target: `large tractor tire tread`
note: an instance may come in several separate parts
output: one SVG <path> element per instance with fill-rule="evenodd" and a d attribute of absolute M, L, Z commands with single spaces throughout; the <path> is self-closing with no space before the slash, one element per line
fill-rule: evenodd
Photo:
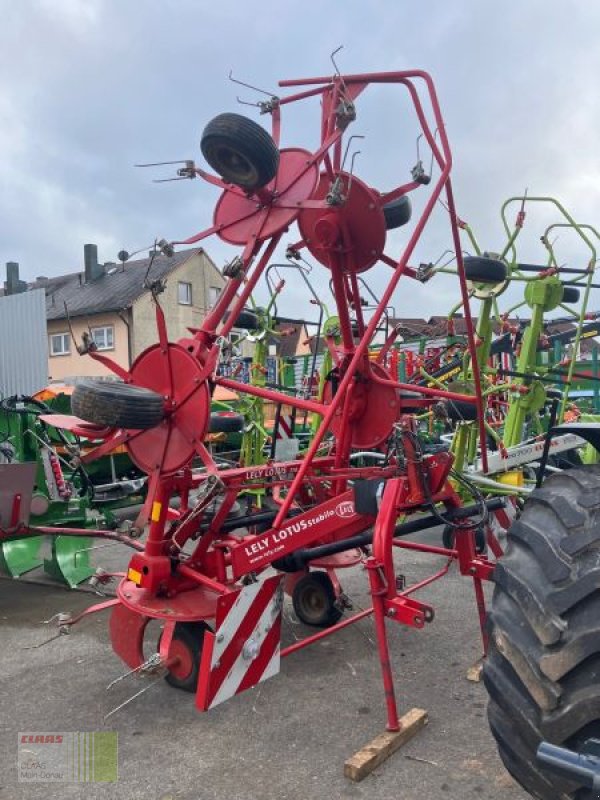
<path fill-rule="evenodd" d="M 224 180 L 247 190 L 254 190 L 266 186 L 276 175 L 279 164 L 279 151 L 272 137 L 262 126 L 245 116 L 234 113 L 222 113 L 209 122 L 204 129 L 201 139 L 201 150 L 207 162 Z"/>
<path fill-rule="evenodd" d="M 508 531 L 508 546 L 494 573 L 495 590 L 488 620 L 490 647 L 484 666 L 484 681 L 489 694 L 488 718 L 503 762 L 515 779 L 530 793 L 541 800 L 576 799 L 592 798 L 590 793 L 539 768 L 534 755 L 542 739 L 577 751 L 587 738 L 600 736 L 600 498 L 600 465 L 593 465 L 555 474 L 531 494 L 518 521 Z"/>
<path fill-rule="evenodd" d="M 150 429 L 160 424 L 164 417 L 164 401 L 161 395 L 151 390 L 130 384 L 110 381 L 84 380 L 77 384 L 71 397 L 71 409 L 76 416 L 88 422 L 107 427 L 141 430 Z"/>

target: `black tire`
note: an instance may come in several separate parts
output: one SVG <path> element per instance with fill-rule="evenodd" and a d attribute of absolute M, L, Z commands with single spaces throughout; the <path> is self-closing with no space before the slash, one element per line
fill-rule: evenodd
<path fill-rule="evenodd" d="M 475 530 L 475 549 L 478 554 L 485 554 L 487 551 L 487 544 L 486 535 L 483 526 Z M 448 549 L 454 549 L 455 545 L 455 529 L 448 525 L 444 527 L 442 538 L 444 547 Z"/>
<path fill-rule="evenodd" d="M 209 433 L 229 433 L 240 432 L 244 426 L 244 417 L 238 414 L 232 415 L 228 415 L 216 413 L 210 414 Z"/>
<path fill-rule="evenodd" d="M 551 465 L 561 469 L 570 469 L 576 466 L 584 466 L 578 450 L 574 448 L 575 449 L 568 450 L 549 456 L 548 463 Z"/>
<path fill-rule="evenodd" d="M 77 384 L 71 397 L 71 409 L 75 415 L 89 422 L 109 427 L 143 430 L 153 428 L 164 419 L 164 401 L 162 396 L 146 388 L 118 382 L 86 380 Z"/>
<path fill-rule="evenodd" d="M 332 582 L 326 572 L 320 571 L 314 571 L 307 574 L 296 583 L 292 595 L 293 607 L 296 615 L 304 624 L 314 627 L 327 628 L 338 622 L 342 615 L 342 611 L 337 607 L 335 593 Z"/>
<path fill-rule="evenodd" d="M 405 414 L 417 414 L 424 413 L 427 409 L 425 405 L 416 405 L 413 401 L 425 399 L 425 395 L 419 393 L 406 390 L 402 390 L 399 392 L 400 404 L 401 402 L 400 413 Z"/>
<path fill-rule="evenodd" d="M 261 188 L 270 182 L 276 175 L 279 163 L 279 150 L 269 133 L 257 123 L 241 115 L 233 113 L 223 113 L 211 120 L 204 129 L 201 139 L 201 150 L 207 162 L 225 181 L 249 190 Z"/>
<path fill-rule="evenodd" d="M 191 670 L 184 675 L 169 670 L 165 676 L 165 681 L 175 688 L 188 692 L 196 692 L 204 634 L 211 628 L 204 622 L 181 622 L 176 624 L 173 639 L 176 640 L 188 650 L 191 662 Z M 160 637 L 159 639 L 157 650 L 160 646 Z"/>
<path fill-rule="evenodd" d="M 404 225 L 410 221 L 412 214 L 412 205 L 410 199 L 407 195 L 404 195 L 383 206 L 386 229 L 389 230 L 395 229 Z"/>
<path fill-rule="evenodd" d="M 473 421 L 477 419 L 477 408 L 475 404 L 469 403 L 462 401 L 447 399 L 448 418 L 453 421 Z"/>
<path fill-rule="evenodd" d="M 468 256 L 464 258 L 465 277 L 469 280 L 478 283 L 497 284 L 507 279 L 507 267 L 503 262 L 493 258 Z"/>
<path fill-rule="evenodd" d="M 547 773 L 536 764 L 535 753 L 542 739 L 577 751 L 585 740 L 600 735 L 600 590 L 598 548 L 600 544 L 600 464 L 551 475 L 541 488 L 534 491 L 525 504 L 521 517 L 509 528 L 506 554 L 499 560 L 494 573 L 495 589 L 488 619 L 490 646 L 484 669 L 484 679 L 489 695 L 488 718 L 503 762 L 515 779 L 530 793 L 541 800 L 576 797 L 580 800 L 593 797 L 591 793 L 579 791 L 565 780 Z"/>
<path fill-rule="evenodd" d="M 259 329 L 259 320 L 257 315 L 252 311 L 247 309 L 243 309 L 238 316 L 233 326 L 236 329 L 251 330 L 251 331 Z M 227 311 L 224 316 L 224 321 L 227 321 L 230 315 L 230 311 Z"/>
<path fill-rule="evenodd" d="M 580 298 L 580 291 L 578 288 L 571 286 L 563 286 L 563 290 L 562 303 L 577 303 Z"/>

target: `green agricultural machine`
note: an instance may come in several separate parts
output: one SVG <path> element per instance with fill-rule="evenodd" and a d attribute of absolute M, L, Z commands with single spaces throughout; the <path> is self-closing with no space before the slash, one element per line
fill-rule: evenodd
<path fill-rule="evenodd" d="M 100 483 L 107 470 L 115 472 L 115 464 L 107 457 L 95 476 L 95 483 L 81 465 L 79 456 L 86 445 L 71 433 L 46 425 L 42 415 L 63 409 L 69 401 L 67 395 L 59 395 L 55 401 L 44 402 L 34 397 L 7 397 L 0 401 L 0 571 L 17 578 L 41 568 L 46 575 L 72 588 L 93 576 L 96 571 L 91 562 L 91 554 L 94 549 L 93 540 L 82 536 L 45 536 L 43 530 L 56 527 L 78 529 L 117 528 L 143 501 L 146 478 L 130 475 Z M 19 501 L 18 507 L 7 503 L 5 498 L 14 496 L 16 490 Z M 131 463 L 127 458 L 128 472 L 133 472 Z"/>
<path fill-rule="evenodd" d="M 557 200 L 544 197 L 514 197 L 502 206 L 502 217 L 508 240 L 501 254 L 483 253 L 471 229 L 464 221 L 461 226 L 468 236 L 475 255 L 465 258 L 465 270 L 470 282 L 471 295 L 480 301 L 477 329 L 479 370 L 484 381 L 483 392 L 487 398 L 489 418 L 485 422 L 491 452 L 487 469 L 482 469 L 477 448 L 476 426 L 470 407 L 452 403 L 448 409 L 449 416 L 457 423 L 452 445 L 458 469 L 469 471 L 485 490 L 523 494 L 531 490 L 525 486 L 524 471 L 531 475 L 527 465 L 540 459 L 540 439 L 552 425 L 564 422 L 569 408 L 569 390 L 572 383 L 576 360 L 554 364 L 551 357 L 566 343 L 569 339 L 576 354 L 582 337 L 598 334 L 598 325 L 589 323 L 588 305 L 596 256 L 595 248 L 584 230 L 587 226 L 578 225 Z M 559 267 L 548 234 L 555 225 L 550 227 L 540 239 L 548 251 L 547 264 L 531 265 L 518 262 L 515 243 L 525 221 L 525 202 L 553 204 L 567 222 L 559 224 L 575 231 L 590 250 L 590 259 L 582 270 Z M 575 328 L 571 331 L 551 337 L 545 335 L 548 314 L 558 308 L 566 312 Z M 578 460 L 572 453 L 576 443 L 581 443 L 573 436 L 554 437 L 549 445 L 552 460 L 564 452 L 560 460 Z M 498 300 L 510 283 L 524 282 L 524 299 L 504 312 L 499 309 Z M 460 364 L 460 379 L 449 383 L 452 388 L 460 387 L 466 393 L 473 393 L 469 353 L 465 353 Z M 458 357 L 436 375 L 421 371 L 422 378 L 438 385 L 457 371 Z M 529 308 L 530 318 L 525 325 L 515 325 L 510 322 L 511 315 L 523 307 Z M 509 227 L 505 211 L 513 201 L 522 204 L 513 229 Z M 510 366 L 500 357 L 509 355 Z M 495 339 L 494 328 L 501 334 Z M 456 309 L 449 313 L 450 321 Z"/>

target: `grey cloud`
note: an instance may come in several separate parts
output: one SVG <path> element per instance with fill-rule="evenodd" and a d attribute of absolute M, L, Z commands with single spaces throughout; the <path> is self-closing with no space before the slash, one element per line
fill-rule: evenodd
<path fill-rule="evenodd" d="M 80 266 L 83 242 L 98 241 L 103 259 L 112 259 L 121 247 L 141 247 L 159 236 L 178 239 L 208 226 L 216 195 L 200 181 L 153 185 L 150 180 L 166 173 L 133 169 L 134 162 L 199 156 L 198 141 L 205 122 L 220 111 L 236 109 L 236 94 L 252 98 L 252 93 L 227 81 L 228 70 L 251 83 L 271 89 L 279 78 L 330 73 L 329 51 L 343 42 L 339 63 L 348 72 L 421 67 L 433 73 L 454 155 L 453 180 L 459 213 L 473 225 L 484 248 L 501 249 L 505 238 L 497 213 L 503 200 L 528 186 L 531 193 L 557 195 L 579 220 L 592 222 L 599 216 L 600 157 L 596 143 L 600 112 L 596 86 L 600 57 L 596 42 L 600 9 L 586 1 L 549 4 L 540 0 L 512 3 L 429 0 L 424 2 L 255 2 L 73 0 L 5 2 L 0 40 L 0 261 L 19 260 L 26 277 L 56 274 Z M 382 91 L 361 98 L 355 132 L 366 134 L 357 163 L 357 173 L 383 188 L 406 179 L 415 159 L 416 123 L 401 95 L 389 101 Z M 423 287 L 404 281 L 394 301 L 399 315 L 444 313 L 458 295 L 456 283 L 447 276 Z M 317 104 L 288 115 L 285 142 L 314 147 L 318 130 Z M 415 253 L 415 260 L 433 260 L 451 244 L 446 214 L 440 207 Z M 547 223 L 544 210 L 531 208 L 519 252 L 528 260 L 544 258 L 538 237 Z M 585 254 L 571 234 L 560 235 L 560 258 L 580 262 Z M 291 284 L 280 302 L 284 313 L 297 313 L 302 300 Z M 232 250 L 211 239 L 206 250 L 221 264 Z M 378 267 L 366 276 L 380 293 L 385 285 L 388 268 Z M 398 255 L 407 235 L 403 230 L 390 237 L 390 251 Z M 314 276 L 321 292 L 327 292 L 327 271 L 315 267 Z"/>

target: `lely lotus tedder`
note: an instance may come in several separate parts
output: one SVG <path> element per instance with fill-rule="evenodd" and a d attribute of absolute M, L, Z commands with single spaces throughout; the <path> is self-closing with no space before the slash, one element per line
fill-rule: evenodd
<path fill-rule="evenodd" d="M 124 535 L 118 537 L 135 551 L 115 595 L 73 618 L 63 614 L 58 623 L 65 633 L 82 616 L 108 608 L 112 649 L 134 674 L 164 675 L 170 685 L 194 692 L 198 709 L 204 711 L 278 673 L 282 658 L 373 613 L 387 709 L 387 730 L 369 757 L 349 759 L 345 773 L 357 780 L 424 723 L 425 711 L 398 716 L 386 627 L 388 621 L 421 629 L 434 618 L 434 608 L 414 593 L 447 574 L 452 564 L 472 580 L 483 631 L 485 610 L 482 581 L 489 579 L 494 566 L 475 548 L 475 535 L 502 499 L 484 500 L 476 488 L 467 484 L 474 500 L 465 506 L 457 490 L 451 452 L 422 453 L 413 416 L 443 397 L 477 407 L 482 460 L 486 459 L 483 397 L 450 176 L 452 158 L 432 78 L 422 70 L 285 80 L 279 84 L 296 92 L 256 104 L 271 119 L 271 131 L 239 114 L 221 114 L 206 125 L 200 147 L 215 176 L 187 161 L 178 177 L 203 179 L 219 192 L 211 227 L 182 241 L 161 244 L 167 254 L 174 245 L 192 245 L 213 235 L 242 250 L 223 270 L 228 283 L 201 326 L 179 341 L 170 342 L 155 286 L 158 341 L 125 370 L 91 347 L 88 354 L 111 369 L 121 382 L 84 382 L 76 388 L 71 406 L 76 417 L 48 417 L 48 422 L 99 442 L 84 458 L 89 461 L 125 444 L 132 461 L 148 475 L 148 498 L 134 526 L 146 540 Z M 329 272 L 339 323 L 339 345 L 328 339 L 333 364 L 319 401 L 217 376 L 223 343 L 282 241 L 289 233 L 288 256 L 306 251 Z M 402 285 L 430 277 L 409 261 L 439 199 L 447 205 L 468 336 L 475 394 L 459 394 L 436 387 L 402 384 L 369 355 L 369 346 L 394 293 L 402 303 Z M 219 469 L 203 442 L 209 424 L 211 395 L 216 384 L 322 418 L 306 454 L 294 461 Z M 345 167 L 359 100 L 372 87 L 388 92 L 384 125 L 399 89 L 407 93 L 437 169 L 429 176 L 419 160 L 408 180 L 380 191 Z M 316 150 L 279 146 L 286 107 L 312 99 L 320 100 L 320 143 Z M 364 562 L 372 606 L 342 620 L 339 611 L 339 570 Z M 444 556 L 444 565 L 419 583 L 406 587 L 397 575 L 393 557 L 397 547 Z M 320 631 L 285 648 L 280 646 L 284 586 Z M 390 271 L 380 302 L 367 323 L 360 304 L 359 275 L 380 263 Z M 407 221 L 408 196 L 415 191 L 428 195 L 400 253 L 387 251 L 389 229 Z M 455 527 L 454 547 L 435 547 L 407 540 L 408 534 L 442 524 Z M 249 515 L 230 514 L 240 493 L 258 489 L 276 501 Z M 153 656 L 144 656 L 144 636 L 150 620 L 159 620 L 164 626 Z M 351 456 L 364 451 L 380 454 L 366 462 Z M 82 534 L 104 536 L 107 532 L 84 530 Z M 59 529 L 56 534 L 78 535 L 78 531 Z"/>

